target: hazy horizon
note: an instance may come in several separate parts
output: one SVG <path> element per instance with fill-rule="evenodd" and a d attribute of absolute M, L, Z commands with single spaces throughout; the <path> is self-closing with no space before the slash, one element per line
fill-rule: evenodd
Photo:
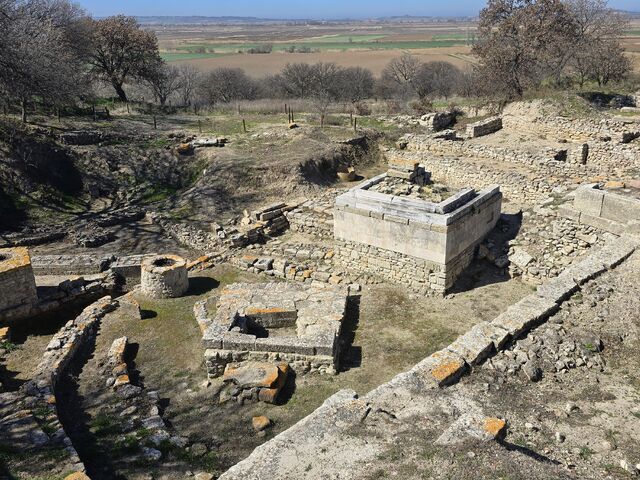
<path fill-rule="evenodd" d="M 475 16 L 487 2 L 482 0 L 459 0 L 455 2 L 445 2 L 429 0 L 397 0 L 393 2 L 377 0 L 353 0 L 349 2 L 333 0 L 303 4 L 289 0 L 284 0 L 267 2 L 256 0 L 246 0 L 242 2 L 227 0 L 220 0 L 214 3 L 200 0 L 184 0 L 178 4 L 167 0 L 145 0 L 104 2 L 99 0 L 79 0 L 78 3 L 94 16 L 106 16 L 120 14 L 139 16 L 178 16 L 233 17 L 256 17 L 266 19 L 343 19 L 347 18 L 360 19 L 395 16 L 427 16 L 436 17 Z M 608 3 L 613 8 L 631 11 L 640 11 L 638 0 L 613 0 Z"/>

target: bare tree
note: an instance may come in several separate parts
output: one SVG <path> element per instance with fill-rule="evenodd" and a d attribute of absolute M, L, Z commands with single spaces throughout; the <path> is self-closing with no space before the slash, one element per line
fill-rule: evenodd
<path fill-rule="evenodd" d="M 592 78 L 599 82 L 605 82 L 620 79 L 630 71 L 630 63 L 626 61 L 618 40 L 623 34 L 628 25 L 629 21 L 627 16 L 608 7 L 606 0 L 565 0 L 575 22 L 575 38 L 572 44 L 572 48 L 566 48 L 569 57 L 567 62 L 578 76 L 578 83 L 582 86 L 587 79 Z M 604 71 L 609 73 L 603 75 Z"/>
<path fill-rule="evenodd" d="M 171 95 L 179 90 L 180 86 L 180 73 L 178 68 L 161 63 L 157 65 L 154 69 L 149 72 L 147 76 L 146 82 L 152 91 L 154 96 L 161 106 L 165 105 L 167 100 Z"/>
<path fill-rule="evenodd" d="M 211 105 L 219 103 L 227 103 L 238 100 L 249 99 L 255 98 L 257 90 L 255 83 L 242 69 L 236 68 L 218 68 L 208 73 L 202 77 L 199 83 L 198 90 L 202 99 Z"/>
<path fill-rule="evenodd" d="M 305 63 L 295 63 L 286 65 L 277 77 L 283 91 L 289 96 L 296 98 L 305 98 L 311 95 L 315 87 L 317 71 L 312 65 Z"/>
<path fill-rule="evenodd" d="M 181 100 L 183 105 L 188 106 L 192 104 L 201 73 L 196 67 L 188 64 L 183 64 L 178 67 L 179 73 L 179 91 Z"/>
<path fill-rule="evenodd" d="M 349 67 L 341 70 L 337 81 L 338 91 L 338 95 L 341 100 L 355 104 L 372 96 L 375 82 L 373 75 L 370 70 L 360 67 Z"/>
<path fill-rule="evenodd" d="M 414 87 L 420 99 L 430 96 L 442 96 L 447 98 L 456 91 L 461 80 L 462 72 L 451 63 L 440 61 L 426 63 L 421 65 L 413 81 Z"/>
<path fill-rule="evenodd" d="M 487 6 L 480 12 L 479 37 L 472 50 L 480 59 L 480 70 L 494 86 L 495 91 L 501 91 L 508 97 L 521 97 L 527 87 L 537 85 L 548 72 L 548 66 L 561 47 L 561 43 L 569 37 L 574 27 L 572 18 L 568 9 L 560 0 L 489 0 Z"/>
<path fill-rule="evenodd" d="M 81 36 L 83 30 L 79 25 L 85 17 L 83 11 L 64 0 L 26 0 L 21 2 L 2 0 L 0 4 L 0 23 L 2 30 L 0 37 L 0 89 L 9 98 L 18 99 L 22 108 L 22 120 L 26 121 L 27 103 L 36 96 L 43 101 L 58 104 L 69 101 L 84 91 L 88 86 L 84 74 L 82 50 L 78 44 L 87 43 Z"/>
<path fill-rule="evenodd" d="M 590 51 L 590 77 L 596 81 L 599 86 L 606 85 L 611 81 L 618 81 L 623 79 L 632 69 L 631 60 L 624 55 L 624 50 L 618 42 L 612 41 L 602 41 L 596 43 L 594 47 Z"/>
<path fill-rule="evenodd" d="M 155 34 L 141 29 L 135 18 L 120 15 L 99 20 L 93 22 L 93 43 L 90 61 L 93 75 L 111 84 L 121 100 L 127 102 L 127 96 L 123 88 L 124 83 L 131 78 L 144 79 L 154 72 L 161 60 L 159 56 L 157 41 Z"/>
<path fill-rule="evenodd" d="M 412 84 L 420 67 L 420 63 L 417 58 L 409 54 L 405 54 L 400 57 L 392 59 L 387 65 L 383 71 L 383 75 L 400 85 Z"/>

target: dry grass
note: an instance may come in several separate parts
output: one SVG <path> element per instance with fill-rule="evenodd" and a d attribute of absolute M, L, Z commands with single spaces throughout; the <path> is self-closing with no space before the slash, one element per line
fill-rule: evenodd
<path fill-rule="evenodd" d="M 208 71 L 220 67 L 243 68 L 250 76 L 257 77 L 278 73 L 288 63 L 304 62 L 308 63 L 325 62 L 334 62 L 341 66 L 348 67 L 356 65 L 370 69 L 376 75 L 380 75 L 383 69 L 390 60 L 402 55 L 405 51 L 394 49 L 387 50 L 351 50 L 343 52 L 339 51 L 328 51 L 309 53 L 287 53 L 275 52 L 270 54 L 256 55 L 239 54 L 210 58 L 176 61 L 175 64 L 187 63 L 195 66 L 203 71 Z M 471 62 L 464 56 L 470 54 L 470 48 L 465 46 L 435 48 L 420 50 L 411 50 L 411 53 L 424 62 L 435 61 L 447 61 L 459 67 L 469 66 Z"/>

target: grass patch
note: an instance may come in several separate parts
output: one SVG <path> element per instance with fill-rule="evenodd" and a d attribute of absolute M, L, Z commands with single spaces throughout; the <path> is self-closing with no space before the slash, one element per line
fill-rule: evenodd
<path fill-rule="evenodd" d="M 98 436 L 107 436 L 116 434 L 121 432 L 121 428 L 117 421 L 114 420 L 113 417 L 103 413 L 100 413 L 93 418 L 92 418 L 89 424 L 91 432 Z"/>
<path fill-rule="evenodd" d="M 8 353 L 16 350 L 19 349 L 19 346 L 9 341 L 2 341 L 4 342 L 0 342 L 0 350 L 3 350 Z"/>

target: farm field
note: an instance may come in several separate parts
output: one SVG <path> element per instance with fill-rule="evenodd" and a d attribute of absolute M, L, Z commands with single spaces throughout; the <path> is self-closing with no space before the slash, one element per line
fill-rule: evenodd
<path fill-rule="evenodd" d="M 361 65 L 372 70 L 378 76 L 389 60 L 408 51 L 426 61 L 448 61 L 460 67 L 471 64 L 472 59 L 469 55 L 475 25 L 470 22 L 442 22 L 378 23 L 361 22 L 352 24 L 320 25 L 201 25 L 151 26 L 158 36 L 162 56 L 166 61 L 178 64 L 190 63 L 204 71 L 223 66 L 242 68 L 249 74 L 257 77 L 278 72 L 286 63 L 301 62 L 334 62 L 343 66 Z M 246 51 L 266 44 L 273 46 L 270 54 L 250 54 Z M 303 48 L 307 53 L 298 52 Z"/>
<path fill-rule="evenodd" d="M 333 62 L 345 67 L 357 65 L 370 69 L 375 75 L 379 75 L 387 63 L 393 58 L 409 52 L 424 62 L 435 61 L 447 61 L 461 68 L 471 66 L 475 61 L 471 53 L 471 45 L 475 37 L 476 23 L 469 21 L 444 22 L 422 21 L 399 22 L 365 22 L 312 25 L 297 24 L 171 25 L 148 25 L 158 36 L 161 54 L 165 61 L 175 64 L 189 63 L 204 71 L 222 67 L 242 68 L 251 76 L 258 77 L 279 72 L 287 63 L 304 62 Z M 636 70 L 640 72 L 640 21 L 632 21 L 622 43 L 628 51 Z M 273 48 L 270 54 L 251 54 L 247 51 L 269 44 Z"/>

